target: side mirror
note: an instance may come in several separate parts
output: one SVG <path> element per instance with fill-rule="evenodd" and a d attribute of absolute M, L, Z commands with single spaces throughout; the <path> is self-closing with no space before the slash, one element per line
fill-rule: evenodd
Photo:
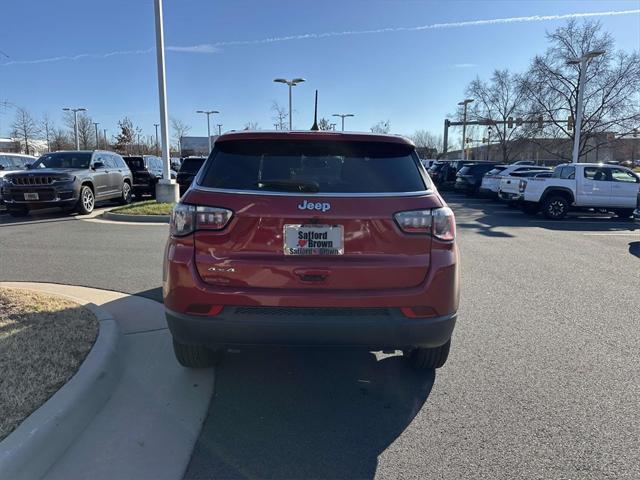
<path fill-rule="evenodd" d="M 4 170 L 5 168 L 1 163 L 0 166 L 0 170 Z"/>
<path fill-rule="evenodd" d="M 100 161 L 95 161 L 92 167 L 93 170 L 101 169 L 104 168 L 104 163 Z"/>
<path fill-rule="evenodd" d="M 26 163 L 24 166 L 25 169 L 27 170 L 31 169 L 31 165 L 32 166 L 30 163 Z"/>

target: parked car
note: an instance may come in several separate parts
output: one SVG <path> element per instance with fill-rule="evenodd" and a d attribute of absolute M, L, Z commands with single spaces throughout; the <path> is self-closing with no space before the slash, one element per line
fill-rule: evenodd
<path fill-rule="evenodd" d="M 553 172 L 550 167 L 539 167 L 539 170 L 528 170 L 516 172 L 513 172 L 509 175 L 502 176 L 500 180 L 500 185 L 498 191 L 498 199 L 505 201 L 510 205 L 514 205 L 519 204 L 522 200 L 525 182 L 522 180 L 525 178 L 546 178 L 551 176 Z"/>
<path fill-rule="evenodd" d="M 589 209 L 597 209 L 615 212 L 620 218 L 628 218 L 632 216 L 637 203 L 637 198 L 640 188 L 640 176 L 627 168 L 613 165 L 594 163 L 571 163 L 557 166 L 551 178 L 534 178 L 525 180 L 523 196 L 523 210 L 528 213 L 534 213 L 541 211 L 549 219 L 563 219 L 570 210 Z"/>
<path fill-rule="evenodd" d="M 478 193 L 483 177 L 486 173 L 496 167 L 497 163 L 493 162 L 482 162 L 478 163 L 474 163 L 463 166 L 458 172 L 456 176 L 456 180 L 454 186 L 455 190 L 463 192 L 470 195 Z"/>
<path fill-rule="evenodd" d="M 4 203 L 2 195 L 2 186 L 3 178 L 7 173 L 17 171 L 24 170 L 27 166 L 34 162 L 36 158 L 32 156 L 14 153 L 0 153 L 0 208 L 4 208 Z"/>
<path fill-rule="evenodd" d="M 539 169 L 541 168 L 534 165 L 515 163 L 517 164 L 511 164 L 504 166 L 498 166 L 494 169 L 490 171 L 483 177 L 479 191 L 480 195 L 492 198 L 498 198 L 498 191 L 501 178 L 516 172 L 521 172 Z"/>
<path fill-rule="evenodd" d="M 222 349 L 239 345 L 337 345 L 378 350 L 401 349 L 415 367 L 440 368 L 447 359 L 458 306 L 459 275 L 454 216 L 420 165 L 413 144 L 402 137 L 359 133 L 313 132 L 247 132 L 229 132 L 218 137 L 212 152 L 188 190 L 173 210 L 164 262 L 163 293 L 167 319 L 177 360 L 186 367 L 206 367 L 216 362 Z"/>
<path fill-rule="evenodd" d="M 77 211 L 81 214 L 87 214 L 93 211 L 96 201 L 107 200 L 117 200 L 123 204 L 131 203 L 132 181 L 132 174 L 121 156 L 113 152 L 101 151 L 61 151 L 43 155 L 30 166 L 29 170 L 9 173 L 3 179 L 3 197 L 9 213 L 15 216 L 25 216 L 31 210 L 54 207 Z"/>
<path fill-rule="evenodd" d="M 182 162 L 180 169 L 177 175 L 177 182 L 179 186 L 181 196 L 185 193 L 191 184 L 194 178 L 204 163 L 206 159 L 205 157 L 198 157 L 194 156 L 192 157 L 185 157 Z"/>
<path fill-rule="evenodd" d="M 432 177 L 434 182 L 440 190 L 453 189 L 456 181 L 456 176 L 460 169 L 467 165 L 477 163 L 473 161 L 459 160 L 445 161 L 443 165 Z"/>
<path fill-rule="evenodd" d="M 640 223 L 640 192 L 639 190 L 637 197 L 636 203 L 636 207 L 633 213 L 633 218 L 636 223 Z"/>
<path fill-rule="evenodd" d="M 137 197 L 147 194 L 154 196 L 157 182 L 163 177 L 163 169 L 162 160 L 160 157 L 149 155 L 141 155 L 139 156 L 125 156 L 123 158 L 131 171 L 133 176 L 133 194 Z M 171 178 L 175 179 L 177 175 L 175 171 L 170 170 Z"/>

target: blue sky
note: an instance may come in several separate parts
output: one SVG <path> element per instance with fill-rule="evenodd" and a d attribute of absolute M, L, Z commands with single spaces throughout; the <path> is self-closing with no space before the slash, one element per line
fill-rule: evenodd
<path fill-rule="evenodd" d="M 260 0 L 164 0 L 166 46 L 190 48 L 167 51 L 167 70 L 169 113 L 192 126 L 191 134 L 206 134 L 206 120 L 194 112 L 199 109 L 216 109 L 222 112 L 215 122 L 224 124 L 223 130 L 242 128 L 247 121 L 258 122 L 260 128 L 273 128 L 272 101 L 287 105 L 286 87 L 272 82 L 273 77 L 305 77 L 308 82 L 294 89 L 294 127 L 307 129 L 312 123 L 314 89 L 319 89 L 319 114 L 327 117 L 336 112 L 355 112 L 356 118 L 346 120 L 348 130 L 366 130 L 379 120 L 390 120 L 393 132 L 407 134 L 422 128 L 441 134 L 443 119 L 464 95 L 464 88 L 475 76 L 486 77 L 496 68 L 524 70 L 533 56 L 546 50 L 545 34 L 566 20 L 503 22 L 443 28 L 412 29 L 426 25 L 542 15 L 547 16 L 640 9 L 640 0 L 611 1 L 471 1 L 333 0 L 287 2 Z M 110 135 L 115 133 L 117 120 L 126 114 L 149 135 L 158 116 L 153 9 L 153 0 L 107 0 L 102 2 L 82 0 L 12 0 L 3 3 L 0 48 L 9 58 L 0 55 L 0 100 L 24 107 L 39 116 L 46 112 L 60 123 L 64 106 L 84 106 Z M 614 37 L 619 49 L 640 50 L 640 13 L 596 17 Z M 0 135 L 7 135 L 13 116 L 12 109 L 0 109 Z M 340 35 L 304 35 L 373 30 L 378 32 Z M 112 54 L 126 50 L 139 53 Z"/>

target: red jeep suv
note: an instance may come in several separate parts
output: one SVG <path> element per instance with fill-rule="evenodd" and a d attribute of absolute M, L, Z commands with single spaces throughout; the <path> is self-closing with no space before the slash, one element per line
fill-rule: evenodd
<path fill-rule="evenodd" d="M 455 243 L 455 217 L 432 184 L 410 141 L 398 136 L 357 133 L 317 132 L 232 132 L 216 138 L 215 147 L 192 184 L 173 211 L 163 267 L 163 297 L 177 360 L 186 367 L 199 368 L 213 365 L 225 348 L 242 345 L 337 345 L 378 350 L 402 350 L 416 368 L 440 368 L 446 361 L 456 317 L 459 296 L 458 249 Z"/>

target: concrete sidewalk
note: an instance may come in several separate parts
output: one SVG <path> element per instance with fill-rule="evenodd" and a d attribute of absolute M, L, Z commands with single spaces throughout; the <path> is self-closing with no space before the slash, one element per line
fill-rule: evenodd
<path fill-rule="evenodd" d="M 65 296 L 81 304 L 93 303 L 104 309 L 114 317 L 123 335 L 121 348 L 124 367 L 122 376 L 110 398 L 89 425 L 45 475 L 45 479 L 120 479 L 161 479 L 174 480 L 181 479 L 188 464 L 213 392 L 214 378 L 213 369 L 194 371 L 182 368 L 173 357 L 171 337 L 167 329 L 162 305 L 146 298 L 90 288 L 51 284 L 20 282 L 1 282 L 0 286 L 22 288 Z"/>

